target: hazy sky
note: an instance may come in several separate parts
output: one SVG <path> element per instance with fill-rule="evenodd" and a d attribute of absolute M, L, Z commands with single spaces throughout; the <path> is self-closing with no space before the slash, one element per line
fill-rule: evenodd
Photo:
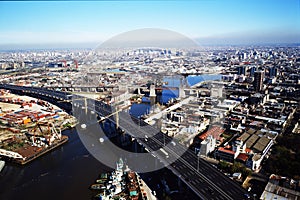
<path fill-rule="evenodd" d="M 171 0 L 141 1 L 92 1 L 88 2 L 74 1 L 57 2 L 52 1 L 32 2 L 21 1 L 17 2 L 0 2 L 0 45 L 11 45 L 44 44 L 61 45 L 69 43 L 82 43 L 97 44 L 123 32 L 129 31 L 142 28 L 155 28 L 166 29 L 178 32 L 191 38 L 196 39 L 202 43 L 218 43 L 222 44 L 231 43 L 270 43 L 275 42 L 287 43 L 300 42 L 300 5 L 299 0 L 186 0 L 182 1 L 178 0 L 170 1 Z"/>

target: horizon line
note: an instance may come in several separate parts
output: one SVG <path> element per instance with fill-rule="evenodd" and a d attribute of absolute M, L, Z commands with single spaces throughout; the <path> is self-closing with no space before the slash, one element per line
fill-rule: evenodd
<path fill-rule="evenodd" d="M 0 44 L 0 50 L 1 52 L 6 51 L 16 51 L 37 50 L 74 50 L 85 49 L 94 50 L 102 43 L 83 42 L 79 42 L 81 43 L 59 43 L 61 44 L 56 43 L 52 43 L 36 44 L 32 43 L 24 44 Z M 279 45 L 288 46 L 300 46 L 300 42 L 246 42 L 240 43 L 242 42 L 235 42 L 237 43 L 231 42 L 233 43 L 205 43 L 201 44 L 197 43 L 199 48 L 204 47 L 220 47 L 225 46 L 223 47 L 230 46 L 281 46 Z M 120 49 L 127 48 L 125 47 L 121 47 Z M 143 48 L 141 47 L 132 47 L 135 48 Z"/>

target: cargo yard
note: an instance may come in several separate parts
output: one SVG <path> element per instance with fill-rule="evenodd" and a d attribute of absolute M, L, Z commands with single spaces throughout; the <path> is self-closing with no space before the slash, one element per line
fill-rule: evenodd
<path fill-rule="evenodd" d="M 1 90 L 0 101 L 0 156 L 7 160 L 21 164 L 25 164 L 29 162 L 68 141 L 68 137 L 61 134 L 63 130 L 74 127 L 76 124 L 76 119 L 57 107 L 47 102 L 37 99 L 25 96 L 20 96 L 13 94 L 11 94 L 9 90 Z"/>

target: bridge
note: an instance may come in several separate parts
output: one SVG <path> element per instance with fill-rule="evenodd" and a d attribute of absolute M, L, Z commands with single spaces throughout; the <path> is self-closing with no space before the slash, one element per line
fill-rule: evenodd
<path fill-rule="evenodd" d="M 187 97 L 189 98 L 186 98 L 175 104 L 165 109 L 158 113 L 151 115 L 146 119 L 144 120 L 146 123 L 150 123 L 152 120 L 156 119 L 160 119 L 163 115 L 168 113 L 179 108 L 183 105 L 189 103 L 193 98 L 191 97 Z"/>
<path fill-rule="evenodd" d="M 206 84 L 210 84 L 221 85 L 226 85 L 230 84 L 228 82 L 218 81 L 208 80 L 204 80 L 206 81 L 200 81 L 199 83 L 195 84 L 189 88 L 196 88 Z"/>
<path fill-rule="evenodd" d="M 81 85 L 63 85 L 59 86 L 45 86 L 44 88 L 51 90 L 65 91 L 70 92 L 79 92 L 83 91 L 88 92 L 95 92 L 112 91 L 112 90 L 117 88 L 119 86 L 108 85 L 110 86 L 99 86 Z M 149 91 L 149 88 L 145 86 L 141 85 L 135 85 L 133 86 L 127 86 L 128 89 L 133 89 L 131 90 L 139 89 L 137 90 Z M 157 90 L 159 91 L 167 89 L 168 90 L 178 90 L 178 87 L 159 86 L 158 86 L 154 88 L 157 92 Z"/>
<path fill-rule="evenodd" d="M 169 143 L 174 141 L 173 139 L 156 128 L 147 124 L 142 120 L 131 116 L 131 120 L 129 120 L 125 117 L 121 117 L 127 114 L 123 111 L 120 111 L 119 116 L 119 127 L 138 140 L 149 152 L 156 151 L 156 158 L 160 159 L 163 163 L 168 163 L 167 167 L 183 181 L 187 184 L 187 186 L 199 196 L 199 199 L 231 200 L 240 199 L 247 199 L 247 191 L 238 184 L 213 167 L 212 165 L 198 156 L 191 150 L 186 150 L 186 147 L 176 142 L 176 145 L 168 145 L 168 148 L 164 148 L 164 151 L 157 151 L 155 150 L 160 149 Z M 44 88 L 28 87 L 14 86 L 16 85 L 1 84 L 0 88 L 8 89 L 15 93 L 33 96 L 46 100 L 50 100 L 57 104 L 58 101 L 70 101 L 72 97 L 71 93 L 49 90 Z M 101 116 L 108 116 L 113 112 L 110 106 L 100 101 L 95 101 L 94 112 Z M 142 126 L 146 126 L 146 129 L 137 129 L 133 124 L 133 122 Z M 169 162 L 170 157 L 175 157 L 181 155 L 177 160 L 172 163 Z M 152 137 L 143 138 L 146 136 L 144 135 L 152 135 L 153 132 L 158 133 Z M 85 107 L 88 108 L 88 104 L 88 100 L 85 100 Z M 70 103 L 63 103 L 68 105 L 70 110 Z M 111 117 L 110 120 L 114 121 Z"/>
<path fill-rule="evenodd" d="M 215 74 L 219 74 L 222 72 L 220 71 L 212 70 L 214 71 L 205 71 L 191 72 L 181 72 L 177 73 L 179 74 L 186 77 L 192 75 L 200 75 Z"/>

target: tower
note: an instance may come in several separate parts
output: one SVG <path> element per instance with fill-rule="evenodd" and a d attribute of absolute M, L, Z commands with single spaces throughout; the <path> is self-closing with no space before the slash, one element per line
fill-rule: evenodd
<path fill-rule="evenodd" d="M 254 76 L 255 70 L 256 72 L 256 67 L 254 66 L 250 68 L 250 76 Z"/>
<path fill-rule="evenodd" d="M 259 92 L 262 91 L 263 87 L 264 72 L 262 71 L 255 71 L 254 75 L 254 79 L 253 84 L 255 91 Z"/>
<path fill-rule="evenodd" d="M 179 94 L 178 95 L 180 99 L 182 99 L 186 97 L 184 89 L 185 88 L 188 86 L 187 79 L 188 78 L 184 77 L 180 79 L 179 92 L 178 90 Z"/>
<path fill-rule="evenodd" d="M 269 77 L 276 77 L 278 73 L 278 71 L 276 67 L 270 67 L 269 70 Z"/>
<path fill-rule="evenodd" d="M 150 88 L 150 95 L 148 96 L 152 97 L 156 97 L 155 89 L 155 85 L 151 85 Z"/>
<path fill-rule="evenodd" d="M 246 75 L 246 66 L 239 66 L 237 69 L 238 75 Z"/>
<path fill-rule="evenodd" d="M 156 100 L 156 98 L 155 85 L 150 85 L 150 95 L 149 93 L 150 101 L 151 105 L 155 104 Z"/>

